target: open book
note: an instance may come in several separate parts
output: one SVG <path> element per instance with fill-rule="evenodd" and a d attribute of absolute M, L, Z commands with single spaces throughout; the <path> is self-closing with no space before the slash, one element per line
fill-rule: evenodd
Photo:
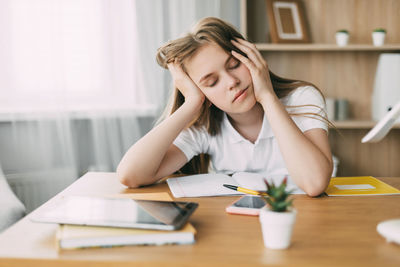
<path fill-rule="evenodd" d="M 266 191 L 266 186 L 264 182 L 264 178 L 261 174 L 244 172 L 238 172 L 231 176 L 219 173 L 213 173 L 193 175 L 167 179 L 167 183 L 171 191 L 175 198 L 186 197 L 218 196 L 227 195 L 243 195 L 243 193 L 229 189 L 223 186 L 223 184 L 229 184 L 249 189 L 260 191 Z M 293 190 L 292 194 L 306 194 L 294 184 L 289 177 L 287 187 L 288 190 Z M 280 184 L 284 177 L 283 175 L 278 177 L 267 177 L 268 182 L 273 182 L 276 184 Z"/>

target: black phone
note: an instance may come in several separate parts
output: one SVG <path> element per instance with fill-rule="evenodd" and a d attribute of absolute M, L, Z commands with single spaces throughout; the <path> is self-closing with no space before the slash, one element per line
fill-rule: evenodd
<path fill-rule="evenodd" d="M 258 216 L 261 208 L 263 208 L 266 204 L 265 200 L 262 197 L 258 196 L 245 195 L 237 200 L 227 207 L 226 208 L 226 212 L 230 213 L 231 214 L 240 214 Z"/>

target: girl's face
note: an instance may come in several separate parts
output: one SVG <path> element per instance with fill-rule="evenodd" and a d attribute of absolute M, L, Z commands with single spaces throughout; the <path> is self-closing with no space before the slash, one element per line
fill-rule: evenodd
<path fill-rule="evenodd" d="M 256 105 L 256 100 L 254 94 L 251 75 L 247 67 L 237 59 L 214 43 L 203 45 L 197 52 L 185 65 L 188 74 L 191 78 L 204 94 L 209 101 L 222 110 L 229 114 L 234 114 L 247 112 Z"/>

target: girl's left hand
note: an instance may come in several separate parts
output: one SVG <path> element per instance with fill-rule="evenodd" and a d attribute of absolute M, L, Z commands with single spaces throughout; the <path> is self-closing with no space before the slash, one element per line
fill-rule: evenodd
<path fill-rule="evenodd" d="M 269 94 L 274 94 L 272 83 L 270 79 L 269 71 L 268 66 L 261 54 L 257 49 L 255 45 L 247 41 L 242 39 L 236 38 L 236 40 L 230 40 L 233 44 L 247 55 L 247 58 L 239 53 L 232 51 L 232 55 L 242 62 L 249 70 L 252 77 L 254 92 L 256 100 L 259 102 L 265 97 Z"/>

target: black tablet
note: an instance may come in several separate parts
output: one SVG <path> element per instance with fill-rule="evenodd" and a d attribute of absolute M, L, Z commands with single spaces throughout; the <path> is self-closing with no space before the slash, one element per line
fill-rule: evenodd
<path fill-rule="evenodd" d="M 39 222 L 66 224 L 131 228 L 151 229 L 160 230 L 176 230 L 181 228 L 186 222 L 190 216 L 199 205 L 193 202 L 154 201 L 150 200 L 136 200 L 125 198 L 111 198 L 99 197 L 77 196 L 66 196 L 61 198 L 52 205 L 39 210 L 31 215 L 32 221 Z"/>

